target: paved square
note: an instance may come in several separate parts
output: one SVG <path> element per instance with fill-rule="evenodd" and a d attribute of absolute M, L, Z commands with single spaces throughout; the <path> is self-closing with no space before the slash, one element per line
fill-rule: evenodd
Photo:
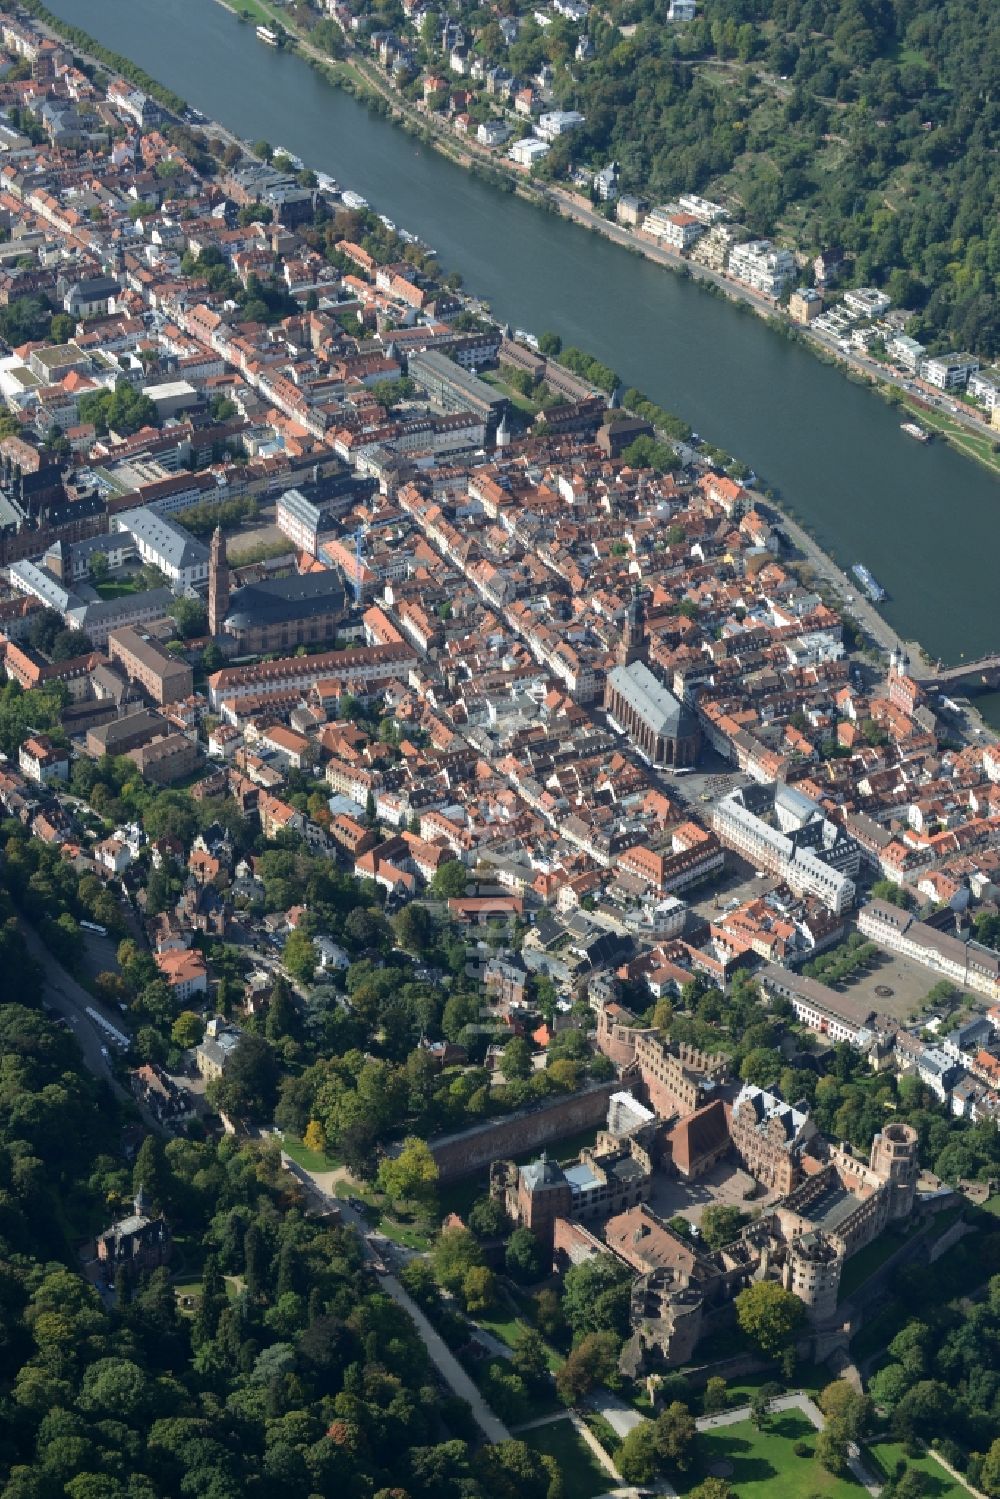
<path fill-rule="evenodd" d="M 723 1160 L 693 1184 L 660 1172 L 655 1175 L 649 1205 L 665 1221 L 678 1214 L 697 1224 L 705 1208 L 712 1205 L 733 1206 L 748 1212 L 767 1205 L 776 1199 L 777 1194 L 768 1194 L 758 1188 L 751 1175 L 731 1161 Z"/>
<path fill-rule="evenodd" d="M 871 969 L 842 991 L 856 1002 L 866 1001 L 876 1010 L 904 1023 L 911 1015 L 923 1010 L 925 998 L 941 977 L 909 958 L 881 949 L 881 958 Z M 889 997 L 874 992 L 878 988 L 886 987 L 893 991 Z M 981 1004 L 974 996 L 966 995 L 964 1003 Z"/>

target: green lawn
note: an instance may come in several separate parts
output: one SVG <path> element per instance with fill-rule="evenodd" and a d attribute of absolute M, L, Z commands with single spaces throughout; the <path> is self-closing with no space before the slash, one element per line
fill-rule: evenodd
<path fill-rule="evenodd" d="M 334 1195 L 340 1199 L 357 1198 L 365 1204 L 365 1217 L 370 1226 L 375 1228 L 394 1243 L 422 1253 L 430 1247 L 430 1237 L 407 1222 L 402 1221 L 389 1213 L 386 1200 L 371 1187 L 351 1181 L 340 1180 L 334 1185 Z"/>
<path fill-rule="evenodd" d="M 238 15 L 251 20 L 256 24 L 263 23 L 268 24 L 273 22 L 273 14 L 254 0 L 224 0 L 225 4 Z"/>
<path fill-rule="evenodd" d="M 924 1474 L 926 1482 L 925 1494 L 927 1499 L 966 1499 L 970 1491 L 951 1476 L 930 1453 L 918 1458 L 908 1457 L 902 1445 L 889 1442 L 871 1443 L 867 1451 L 873 1460 L 872 1466 L 882 1470 L 882 1475 L 887 1478 L 893 1473 L 896 1463 L 901 1459 L 905 1461 L 908 1467 Z"/>
<path fill-rule="evenodd" d="M 757 1431 L 749 1420 L 699 1434 L 697 1463 L 678 1485 L 679 1493 L 687 1493 L 709 1474 L 714 1464 L 729 1464 L 732 1470 L 726 1475 L 739 1499 L 863 1499 L 865 1491 L 852 1477 L 839 1478 L 829 1473 L 817 1463 L 813 1456 L 798 1457 L 792 1449 L 797 1441 L 806 1441 L 812 1451 L 817 1433 L 810 1421 L 797 1410 L 782 1412 L 771 1417 L 765 1430 Z"/>
<path fill-rule="evenodd" d="M 515 1345 L 520 1328 L 524 1325 L 511 1308 L 501 1301 L 490 1315 L 479 1315 L 475 1317 L 475 1323 L 511 1347 Z"/>
<path fill-rule="evenodd" d="M 287 1155 L 306 1171 L 313 1172 L 323 1172 L 333 1170 L 344 1163 L 327 1152 L 317 1152 L 306 1147 L 302 1141 L 292 1134 L 284 1133 L 281 1142 L 282 1148 Z"/>
<path fill-rule="evenodd" d="M 842 1273 L 838 1297 L 838 1303 L 849 1296 L 870 1278 L 922 1225 L 911 1220 L 904 1233 L 884 1232 L 847 1261 Z"/>
<path fill-rule="evenodd" d="M 727 1383 L 728 1403 L 730 1409 L 748 1403 L 753 1393 L 765 1385 L 776 1383 L 784 1387 L 785 1383 L 779 1370 L 773 1369 L 752 1374 L 741 1375 Z M 828 1367 L 824 1365 L 797 1363 L 793 1377 L 786 1387 L 791 1390 L 801 1390 L 814 1395 L 831 1382 L 832 1376 Z"/>
<path fill-rule="evenodd" d="M 522 1314 L 512 1295 L 502 1288 L 494 1312 L 488 1316 L 476 1316 L 473 1321 L 512 1348 L 516 1345 L 519 1331 L 531 1326 L 530 1319 Z M 563 1355 L 543 1339 L 546 1357 L 550 1372 L 554 1374 L 560 1369 L 565 1360 Z"/>
<path fill-rule="evenodd" d="M 532 1449 L 555 1458 L 562 1472 L 567 1499 L 590 1499 L 606 1493 L 615 1486 L 611 1476 L 577 1432 L 568 1417 L 522 1433 L 521 1438 Z"/>
<path fill-rule="evenodd" d="M 95 590 L 103 600 L 110 600 L 136 593 L 142 586 L 141 578 L 136 575 L 125 578 L 109 578 L 94 584 Z"/>
<path fill-rule="evenodd" d="M 1000 472 L 1000 459 L 993 450 L 994 438 L 974 432 L 940 411 L 926 407 L 922 404 L 904 399 L 902 405 L 925 427 L 936 432 L 952 442 L 959 450 L 981 462 L 995 473 Z"/>

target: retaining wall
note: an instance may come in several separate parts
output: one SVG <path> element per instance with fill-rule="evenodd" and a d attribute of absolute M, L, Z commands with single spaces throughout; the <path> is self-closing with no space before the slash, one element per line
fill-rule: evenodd
<path fill-rule="evenodd" d="M 547 1102 L 534 1109 L 524 1110 L 474 1126 L 464 1131 L 430 1140 L 429 1145 L 438 1167 L 440 1181 L 449 1182 L 471 1175 L 497 1159 L 512 1157 L 604 1122 L 611 1095 L 623 1086 L 617 1078 L 592 1085 L 581 1092 Z"/>

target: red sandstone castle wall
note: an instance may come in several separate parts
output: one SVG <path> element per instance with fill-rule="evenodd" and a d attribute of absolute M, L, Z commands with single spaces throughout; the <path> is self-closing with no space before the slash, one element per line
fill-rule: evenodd
<path fill-rule="evenodd" d="M 520 1154 L 603 1122 L 606 1117 L 609 1097 L 622 1086 L 617 1079 L 593 1085 L 584 1092 L 557 1100 L 538 1109 L 525 1111 L 475 1127 L 459 1134 L 443 1137 L 429 1142 L 442 1182 L 454 1181 L 474 1173 L 495 1160 Z"/>

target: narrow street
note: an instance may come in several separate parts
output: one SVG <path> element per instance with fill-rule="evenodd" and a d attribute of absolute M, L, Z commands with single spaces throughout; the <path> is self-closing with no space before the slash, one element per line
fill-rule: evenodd
<path fill-rule="evenodd" d="M 46 1004 L 65 1019 L 81 1050 L 85 1065 L 96 1076 L 107 1083 L 119 1098 L 130 1099 L 131 1095 L 118 1083 L 113 1074 L 109 1055 L 105 1055 L 105 1040 L 99 1028 L 85 1012 L 89 1008 L 105 1014 L 110 1024 L 121 1025 L 122 1016 L 115 1017 L 90 994 L 62 967 L 29 924 L 21 923 L 21 931 L 30 954 L 44 970 L 44 999 Z"/>

